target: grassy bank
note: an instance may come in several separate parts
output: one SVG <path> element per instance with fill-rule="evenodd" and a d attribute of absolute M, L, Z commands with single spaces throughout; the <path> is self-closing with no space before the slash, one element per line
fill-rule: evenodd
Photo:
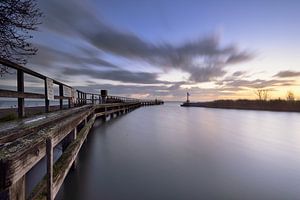
<path fill-rule="evenodd" d="M 294 112 L 300 112 L 300 101 L 296 101 L 276 100 L 263 101 L 255 100 L 215 100 L 217 101 L 205 102 L 184 103 L 180 106 L 191 107 L 203 107 L 214 108 L 235 109 L 257 110 L 279 111 Z"/>

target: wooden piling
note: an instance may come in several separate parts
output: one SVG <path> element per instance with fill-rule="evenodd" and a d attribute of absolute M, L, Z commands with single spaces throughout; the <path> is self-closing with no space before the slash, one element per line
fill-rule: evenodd
<path fill-rule="evenodd" d="M 47 200 L 54 200 L 53 191 L 53 142 L 51 137 L 48 137 L 46 140 L 46 149 L 47 167 Z"/>

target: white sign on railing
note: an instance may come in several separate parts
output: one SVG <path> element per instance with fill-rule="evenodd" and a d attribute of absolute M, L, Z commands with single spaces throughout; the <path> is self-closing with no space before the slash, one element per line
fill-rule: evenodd
<path fill-rule="evenodd" d="M 63 96 L 66 97 L 72 97 L 72 95 L 71 88 L 66 86 L 63 86 Z"/>
<path fill-rule="evenodd" d="M 71 92 L 72 102 L 75 103 L 76 101 L 76 91 L 73 87 L 71 90 Z"/>
<path fill-rule="evenodd" d="M 47 99 L 50 100 L 54 100 L 54 93 L 53 84 L 53 80 L 49 78 L 46 78 L 46 82 L 47 94 Z"/>

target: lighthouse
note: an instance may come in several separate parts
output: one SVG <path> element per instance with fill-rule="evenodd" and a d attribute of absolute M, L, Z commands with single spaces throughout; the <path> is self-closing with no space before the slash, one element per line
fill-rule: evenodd
<path fill-rule="evenodd" d="M 186 102 L 189 103 L 190 102 L 189 97 L 190 95 L 188 91 L 187 93 L 187 98 Z"/>

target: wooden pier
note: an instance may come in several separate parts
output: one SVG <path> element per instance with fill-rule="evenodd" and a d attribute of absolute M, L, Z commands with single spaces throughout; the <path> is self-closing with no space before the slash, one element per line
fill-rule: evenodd
<path fill-rule="evenodd" d="M 163 104 L 163 101 L 157 100 L 142 100 L 123 97 L 112 96 L 108 96 L 105 90 L 98 94 L 85 93 L 81 91 L 75 90 L 69 86 L 51 79 L 51 82 L 59 85 L 59 95 L 54 95 L 54 99 L 58 99 L 60 103 L 60 109 L 50 113 L 49 94 L 47 82 L 49 78 L 40 74 L 5 60 L 0 60 L 0 64 L 17 69 L 17 91 L 0 90 L 0 97 L 12 97 L 18 99 L 18 109 L 19 119 L 15 121 L 0 124 L 0 199 L 10 200 L 41 199 L 53 200 L 58 192 L 65 178 L 70 170 L 76 168 L 76 158 L 96 119 L 99 118 L 104 122 L 109 118 L 125 114 L 142 106 L 146 106 Z M 46 158 L 47 171 L 44 177 L 29 194 L 25 194 L 26 188 L 25 180 L 29 171 L 32 170 L 43 158 Z M 45 81 L 45 94 L 24 93 L 24 72 L 39 78 Z M 41 98 L 45 99 L 45 113 L 30 117 L 24 118 L 26 109 L 24 103 L 24 98 Z M 53 149 L 58 146 L 61 146 L 62 154 L 55 163 L 53 159 Z M 63 98 L 68 100 L 67 110 L 63 104 Z M 68 90 L 67 94 L 64 90 Z"/>

